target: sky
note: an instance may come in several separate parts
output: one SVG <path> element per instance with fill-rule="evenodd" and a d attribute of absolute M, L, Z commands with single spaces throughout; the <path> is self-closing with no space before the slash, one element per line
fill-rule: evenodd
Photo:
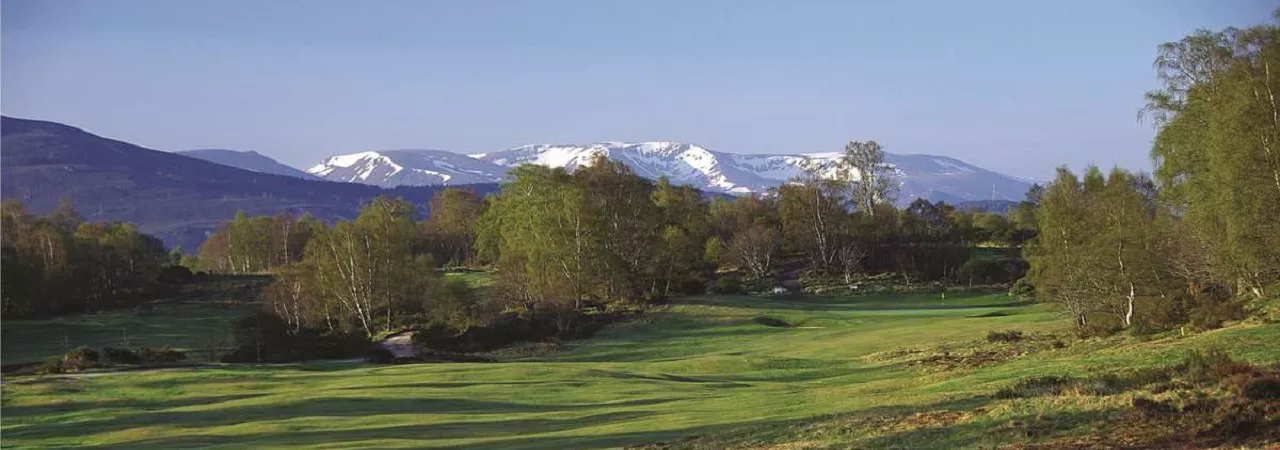
<path fill-rule="evenodd" d="M 1159 86 L 1151 63 L 1159 43 L 1177 40 L 1198 28 L 1216 29 L 1266 22 L 1279 2 L 1247 0 L 1151 0 L 1051 2 L 979 1 L 656 0 L 512 1 L 387 0 L 374 2 L 310 0 L 3 0 L 0 4 L 0 113 L 11 116 L 62 122 L 104 136 L 162 150 L 221 148 L 257 151 L 296 167 L 309 167 L 329 155 L 381 149 L 432 148 L 472 154 L 534 143 L 585 143 L 603 141 L 680 141 L 734 153 L 803 153 L 837 151 L 849 140 L 878 140 L 888 152 L 946 155 L 1010 175 L 1047 180 L 1059 164 L 1078 169 L 1090 164 L 1148 170 L 1153 125 L 1137 121 L 1144 92 Z"/>

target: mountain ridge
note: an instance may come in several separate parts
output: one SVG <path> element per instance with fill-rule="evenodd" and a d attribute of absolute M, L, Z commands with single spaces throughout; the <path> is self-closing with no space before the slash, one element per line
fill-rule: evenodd
<path fill-rule="evenodd" d="M 319 180 L 320 178 L 279 162 L 270 157 L 254 151 L 233 150 L 225 149 L 194 149 L 174 152 L 175 153 L 196 158 L 215 163 L 256 172 L 288 176 L 302 179 Z"/>
<path fill-rule="evenodd" d="M 461 157 L 470 158 L 469 182 L 500 182 L 507 169 L 527 163 L 573 170 L 588 163 L 593 155 L 601 154 L 630 166 L 640 175 L 653 180 L 664 175 L 677 184 L 689 184 L 705 191 L 740 195 L 763 192 L 784 183 L 803 172 L 803 167 L 816 164 L 827 177 L 833 175 L 838 152 L 798 154 L 738 154 L 711 150 L 699 145 L 670 141 L 631 142 L 604 141 L 588 144 L 531 144 L 498 151 L 464 155 L 440 150 L 430 150 L 431 155 L 414 150 L 372 151 L 333 156 L 308 169 L 308 173 L 335 181 L 355 182 L 383 186 L 448 184 L 449 178 L 439 177 L 442 167 L 425 163 L 442 155 L 454 161 Z M 887 163 L 899 181 L 899 202 L 905 204 L 918 197 L 934 201 L 1018 200 L 1023 197 L 1031 182 L 972 165 L 952 157 L 924 154 L 899 154 L 887 153 Z M 408 183 L 402 173 L 412 173 L 419 170 L 433 173 L 437 177 L 414 177 Z"/>
<path fill-rule="evenodd" d="M 310 213 L 326 221 L 356 218 L 362 206 L 380 195 L 403 198 L 417 205 L 421 214 L 426 212 L 431 198 L 444 187 L 436 186 L 384 188 L 359 184 L 312 180 L 252 171 L 211 162 L 181 154 L 150 149 L 126 142 L 99 136 L 76 127 L 55 122 L 0 116 L 0 193 L 4 199 L 20 200 L 33 213 L 45 214 L 55 209 L 63 197 L 71 199 L 88 221 L 124 221 L 136 223 L 142 231 L 160 237 L 166 244 L 195 251 L 207 235 L 242 209 L 252 215 L 297 214 Z M 468 185 L 481 196 L 498 190 L 497 184 Z"/>

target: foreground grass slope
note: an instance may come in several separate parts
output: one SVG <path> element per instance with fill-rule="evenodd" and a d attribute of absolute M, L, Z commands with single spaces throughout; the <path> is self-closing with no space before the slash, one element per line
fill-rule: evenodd
<path fill-rule="evenodd" d="M 779 444 L 782 448 L 819 448 L 827 446 L 945 448 L 1028 441 L 1044 437 L 1024 430 L 996 431 L 1038 417 L 1054 417 L 1055 433 L 1085 433 L 1123 398 L 993 399 L 992 393 L 1030 375 L 1083 375 L 1175 363 L 1190 348 L 1226 347 L 1237 358 L 1257 363 L 1280 362 L 1280 325 L 1244 326 L 1183 337 L 1175 334 L 1144 341 L 1122 338 L 1077 341 L 1043 336 L 1063 332 L 1061 316 L 1044 306 L 1021 304 L 1004 295 L 949 296 L 923 295 L 833 298 L 708 296 L 685 299 L 638 322 L 616 326 L 552 355 L 504 362 L 376 366 L 348 362 L 276 366 L 241 366 L 183 371 L 9 380 L 3 389 L 3 446 L 16 448 L 91 445 L 136 449 L 205 446 L 272 448 L 403 448 L 467 446 L 485 448 L 592 448 L 637 445 L 661 441 L 706 448 Z M 916 427 L 857 421 L 850 418 L 930 412 L 970 415 Z M 988 331 L 1012 329 L 1028 333 L 1026 342 L 1014 345 L 980 343 Z"/>

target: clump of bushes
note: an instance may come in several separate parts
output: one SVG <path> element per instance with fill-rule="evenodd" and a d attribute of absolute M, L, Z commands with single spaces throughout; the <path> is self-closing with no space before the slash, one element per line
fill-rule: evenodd
<path fill-rule="evenodd" d="M 1231 370 L 1237 364 L 1230 355 L 1223 350 L 1215 348 L 1203 351 L 1196 349 L 1189 350 L 1185 359 L 1180 368 L 1191 381 L 1205 381 L 1217 378 Z"/>
<path fill-rule="evenodd" d="M 143 358 L 133 351 L 128 349 L 122 348 L 104 347 L 103 352 L 105 358 L 105 362 L 109 364 L 118 364 L 135 365 L 143 363 Z"/>
<path fill-rule="evenodd" d="M 234 325 L 236 349 L 220 358 L 221 363 L 268 363 L 354 357 L 366 357 L 370 343 L 364 336 L 353 334 L 329 333 L 311 329 L 292 331 L 286 323 L 276 315 L 266 312 L 257 312 L 238 319 Z"/>
<path fill-rule="evenodd" d="M 34 373 L 40 375 L 55 374 L 60 374 L 64 372 L 61 361 L 57 359 L 46 361 L 37 366 Z"/>
<path fill-rule="evenodd" d="M 392 364 L 395 360 L 394 354 L 383 346 L 374 344 L 366 357 L 366 362 L 377 364 Z"/>
<path fill-rule="evenodd" d="M 185 353 L 172 349 L 166 346 L 157 349 L 145 348 L 140 349 L 140 359 L 149 363 L 172 363 L 182 361 L 186 359 Z"/>
<path fill-rule="evenodd" d="M 61 363 L 62 370 L 66 372 L 77 372 L 100 366 L 100 354 L 95 350 L 86 346 L 81 346 L 70 351 L 63 356 Z"/>
<path fill-rule="evenodd" d="M 134 350 L 123 348 L 104 347 L 101 352 L 88 346 L 80 346 L 66 353 L 60 358 L 46 361 L 35 368 L 35 374 L 55 374 L 81 372 L 88 369 L 100 367 L 107 365 L 139 365 L 157 363 L 171 363 L 185 360 L 186 356 L 183 352 L 166 347 L 157 349 L 145 348 Z"/>
<path fill-rule="evenodd" d="M 1256 400 L 1280 401 L 1280 376 L 1273 375 L 1254 379 L 1245 384 L 1241 392 L 1244 397 Z"/>
<path fill-rule="evenodd" d="M 189 268 L 181 265 L 170 265 L 161 270 L 157 276 L 157 281 L 167 284 L 176 285 L 188 284 L 194 280 L 196 276 Z"/>
<path fill-rule="evenodd" d="M 1023 337 L 1023 332 L 1019 330 L 1009 330 L 1007 331 L 989 331 L 986 337 L 986 341 L 994 343 L 999 342 L 1011 343 L 1020 341 Z"/>
<path fill-rule="evenodd" d="M 1035 288 L 1031 281 L 1027 277 L 1021 278 L 1014 282 L 1009 291 L 1009 295 L 1025 299 L 1030 299 L 1034 297 L 1035 292 Z"/>
<path fill-rule="evenodd" d="M 752 279 L 743 283 L 744 290 L 748 293 L 767 293 L 773 290 L 777 285 L 773 279 L 767 278 L 763 278 L 759 279 Z"/>
<path fill-rule="evenodd" d="M 1239 298 L 1223 293 L 1210 291 L 1196 296 L 1186 296 L 1181 298 L 1181 309 L 1185 311 L 1187 322 L 1194 327 L 1201 329 L 1213 329 L 1221 327 L 1225 322 L 1241 320 L 1247 317 L 1248 313 L 1245 303 Z"/>
<path fill-rule="evenodd" d="M 746 292 L 740 280 L 736 277 L 729 276 L 725 276 L 717 279 L 710 289 L 711 293 L 716 294 L 742 294 Z"/>
<path fill-rule="evenodd" d="M 1034 376 L 1021 379 L 1012 386 L 1000 389 L 995 393 L 995 397 L 1000 399 L 1023 398 L 1060 395 L 1067 387 L 1078 381 L 1074 378 L 1063 376 Z"/>

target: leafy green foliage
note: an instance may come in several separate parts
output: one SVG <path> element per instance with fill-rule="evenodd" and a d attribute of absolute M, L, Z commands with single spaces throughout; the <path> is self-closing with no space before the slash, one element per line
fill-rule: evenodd
<path fill-rule="evenodd" d="M 299 218 L 287 213 L 274 216 L 250 216 L 240 210 L 232 220 L 224 224 L 200 246 L 198 265 L 200 269 L 211 272 L 238 274 L 257 273 L 301 260 L 308 242 L 325 224 L 307 213 Z"/>
<path fill-rule="evenodd" d="M 158 348 L 142 348 L 138 350 L 139 358 L 145 362 L 152 363 L 173 363 L 185 360 L 187 357 L 185 353 L 166 346 Z"/>
<path fill-rule="evenodd" d="M 1280 108 L 1274 93 L 1280 90 L 1280 78 L 1273 73 L 1280 64 L 1280 21 L 1243 29 L 1229 28 L 1220 32 L 1202 31 L 1162 46 L 1155 64 L 1165 87 L 1148 94 L 1148 112 L 1160 127 L 1151 153 L 1157 163 L 1155 177 L 1165 185 L 1161 195 L 1178 211 L 1179 227 L 1183 234 L 1173 258 L 1179 274 L 1200 289 L 1212 284 L 1236 294 L 1245 292 L 1264 299 L 1266 286 L 1280 278 L 1280 200 Z"/>
<path fill-rule="evenodd" d="M 156 238 L 139 232 L 134 225 L 126 223 L 85 223 L 67 202 L 46 219 L 27 214 L 22 204 L 16 201 L 7 201 L 0 210 L 0 308 L 6 317 L 13 318 L 55 315 L 104 308 L 143 301 L 165 292 L 165 287 L 156 281 L 168 258 L 162 243 Z"/>
<path fill-rule="evenodd" d="M 436 261 L 445 265 L 460 266 L 470 264 L 476 256 L 473 248 L 477 232 L 476 223 L 486 207 L 484 200 L 471 189 L 446 188 L 434 196 L 429 204 L 430 217 L 417 225 L 423 235 L 427 248 L 420 252 L 434 255 Z"/>
<path fill-rule="evenodd" d="M 86 346 L 82 346 L 71 350 L 64 355 L 61 362 L 62 369 L 67 372 L 78 372 L 99 366 L 101 357 L 100 353 L 94 349 Z"/>
<path fill-rule="evenodd" d="M 132 350 L 126 348 L 104 347 L 102 351 L 104 358 L 104 362 L 111 364 L 121 364 L 134 365 L 143 363 L 143 359 L 139 354 Z"/>

